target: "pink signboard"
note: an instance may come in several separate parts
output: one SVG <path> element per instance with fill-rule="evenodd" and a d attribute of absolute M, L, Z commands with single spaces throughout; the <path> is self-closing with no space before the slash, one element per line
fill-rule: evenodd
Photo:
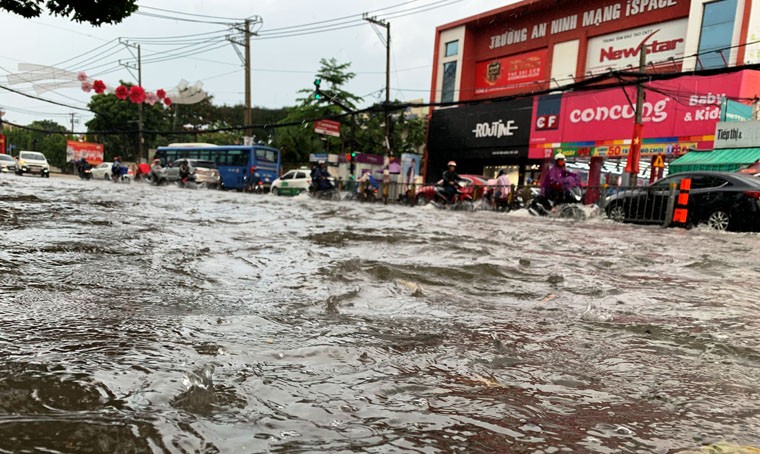
<path fill-rule="evenodd" d="M 591 92 L 574 92 L 558 95 L 536 98 L 531 133 L 531 158 L 542 158 L 544 153 L 553 143 L 555 147 L 578 146 L 592 147 L 615 141 L 629 140 L 632 136 L 635 111 L 636 87 L 609 89 Z M 643 137 L 645 142 L 649 139 L 662 139 L 669 141 L 678 138 L 699 142 L 711 142 L 715 127 L 720 118 L 721 101 L 724 96 L 735 99 L 743 96 L 742 87 L 747 78 L 755 80 L 758 75 L 750 70 L 734 73 L 706 77 L 688 76 L 666 81 L 647 82 L 646 101 L 643 108 Z"/>

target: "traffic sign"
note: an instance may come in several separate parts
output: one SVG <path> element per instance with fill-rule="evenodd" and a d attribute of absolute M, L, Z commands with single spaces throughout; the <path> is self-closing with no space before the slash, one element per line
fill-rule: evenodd
<path fill-rule="evenodd" d="M 340 123 L 336 121 L 330 120 L 318 120 L 314 122 L 314 131 L 319 134 L 329 135 L 335 137 L 340 137 Z"/>
<path fill-rule="evenodd" d="M 664 168 L 664 162 L 663 155 L 661 154 L 657 154 L 659 155 L 656 155 L 653 161 L 652 166 L 654 168 Z"/>

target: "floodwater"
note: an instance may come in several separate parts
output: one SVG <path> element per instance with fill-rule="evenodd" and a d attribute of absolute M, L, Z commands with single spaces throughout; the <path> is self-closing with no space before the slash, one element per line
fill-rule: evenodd
<path fill-rule="evenodd" d="M 760 235 L 619 225 L 598 218 L 582 222 L 533 218 L 523 213 L 462 212 L 209 191 L 0 175 L 0 452 L 592 452 L 675 452 L 717 442 L 760 447 Z"/>

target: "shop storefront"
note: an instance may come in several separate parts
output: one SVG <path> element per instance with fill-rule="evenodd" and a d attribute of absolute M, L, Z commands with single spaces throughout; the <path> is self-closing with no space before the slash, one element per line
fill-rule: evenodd
<path fill-rule="evenodd" d="M 528 98 L 506 102 L 481 104 L 448 109 L 439 109 L 434 111 L 430 121 L 426 180 L 435 180 L 446 167 L 447 161 L 454 160 L 458 165 L 458 172 L 482 175 L 487 171 L 487 167 L 496 168 L 512 166 L 521 175 L 528 164 L 528 155 L 531 123 L 533 108 L 533 100 Z"/>

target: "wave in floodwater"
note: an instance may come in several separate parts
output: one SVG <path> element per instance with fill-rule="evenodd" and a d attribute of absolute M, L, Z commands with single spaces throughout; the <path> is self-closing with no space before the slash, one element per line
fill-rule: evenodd
<path fill-rule="evenodd" d="M 595 215 L 583 221 L 535 218 L 522 213 L 467 212 L 206 191 L 0 175 L 0 223 L 3 231 L 0 276 L 0 452 L 582 452 L 697 452 L 713 444 L 726 452 L 760 445 L 760 401 L 757 397 L 760 338 L 757 250 L 760 236 L 613 224 Z"/>

